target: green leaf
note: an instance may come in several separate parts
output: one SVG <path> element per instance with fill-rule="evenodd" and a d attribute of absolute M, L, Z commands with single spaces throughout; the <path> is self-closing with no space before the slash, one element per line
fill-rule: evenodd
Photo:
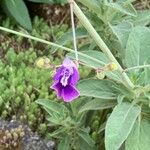
<path fill-rule="evenodd" d="M 55 2 L 53 1 L 55 0 L 27 0 L 30 1 L 38 3 L 50 3 L 50 4 Z"/>
<path fill-rule="evenodd" d="M 35 102 L 41 105 L 45 108 L 46 108 L 47 112 L 48 110 L 50 114 L 50 111 L 54 112 L 54 113 L 62 115 L 60 114 L 64 113 L 65 109 L 67 112 L 67 108 L 63 105 L 61 103 L 57 103 L 53 101 L 44 99 L 39 99 Z"/>
<path fill-rule="evenodd" d="M 110 62 L 107 57 L 106 57 L 104 53 L 94 50 L 88 50 L 86 51 L 82 51 L 82 55 L 80 52 L 79 54 L 79 58 L 80 62 L 81 62 L 85 65 L 91 67 L 95 69 L 103 67 L 107 64 L 110 63 Z M 108 76 L 108 77 L 117 81 L 120 81 L 121 82 L 120 74 L 119 74 L 117 70 L 115 71 L 106 72 L 106 76 Z M 70 53 L 68 54 L 67 55 L 67 56 L 73 59 L 75 59 L 75 55 L 74 53 Z"/>
<path fill-rule="evenodd" d="M 145 75 L 145 79 L 144 77 L 145 81 L 145 85 L 150 84 L 150 68 L 146 68 L 144 69 Z"/>
<path fill-rule="evenodd" d="M 91 10 L 98 15 L 100 15 L 102 11 L 100 6 L 98 2 L 95 0 L 77 0 L 80 2 L 84 5 L 86 6 Z"/>
<path fill-rule="evenodd" d="M 129 136 L 126 141 L 125 146 L 125 150 L 149 150 L 150 148 L 150 122 L 144 119 L 140 120 L 142 121 L 138 120 L 136 121 L 134 126 Z"/>
<path fill-rule="evenodd" d="M 72 31 L 69 30 L 69 31 L 65 33 L 57 40 L 56 39 L 56 43 L 58 43 L 60 45 L 64 45 L 71 41 L 73 41 L 72 37 L 73 35 L 72 36 Z M 83 38 L 88 37 L 87 31 L 83 28 L 77 28 L 76 31 L 76 39 L 80 39 Z M 58 50 L 58 48 L 54 48 L 53 51 L 54 52 Z"/>
<path fill-rule="evenodd" d="M 137 15 L 136 11 L 132 5 L 133 4 L 127 4 L 127 5 L 123 3 L 112 2 L 110 3 L 106 3 L 106 5 L 114 9 L 115 10 L 116 10 L 124 14 L 125 14 L 135 17 Z"/>
<path fill-rule="evenodd" d="M 110 81 L 111 80 L 107 80 L 91 79 L 87 79 L 80 81 L 78 85 L 78 88 L 80 92 L 81 97 L 82 96 L 86 96 L 99 98 L 106 99 L 116 99 L 117 97 L 116 92 L 114 92 L 114 90 L 113 86 L 115 86 L 114 82 Z"/>
<path fill-rule="evenodd" d="M 149 29 L 146 27 L 136 27 L 134 28 L 133 28 L 129 36 L 127 43 L 125 56 L 125 60 L 127 67 L 131 67 L 140 65 L 144 65 L 145 62 L 149 62 L 150 60 L 150 49 L 149 51 L 150 47 L 150 29 Z"/>
<path fill-rule="evenodd" d="M 42 3 L 55 4 L 63 3 L 67 3 L 67 0 L 27 0 L 30 1 L 38 3 Z"/>
<path fill-rule="evenodd" d="M 53 117 L 48 117 L 47 120 L 51 123 L 49 124 L 55 126 L 58 125 L 62 125 L 62 123 L 63 119 L 58 117 L 52 116 Z"/>
<path fill-rule="evenodd" d="M 58 150 L 70 150 L 71 148 L 70 149 L 71 138 L 67 135 L 65 135 L 58 145 Z"/>
<path fill-rule="evenodd" d="M 118 94 L 117 100 L 118 104 L 121 104 L 123 101 L 125 97 L 125 95 L 120 94 L 119 96 Z"/>
<path fill-rule="evenodd" d="M 92 100 L 88 102 L 80 108 L 79 112 L 81 113 L 82 112 L 90 110 L 98 110 L 110 108 L 114 106 L 115 106 L 116 102 L 116 100 L 108 100 L 104 99 L 106 100 L 102 99 L 96 99 Z"/>
<path fill-rule="evenodd" d="M 140 25 L 141 26 L 145 26 L 149 24 L 150 22 L 150 10 L 142 10 L 137 12 L 137 17 L 135 18 L 133 18 L 133 23 L 135 26 Z"/>
<path fill-rule="evenodd" d="M 116 106 L 113 111 L 108 120 L 106 124 L 105 135 L 105 144 L 106 150 L 118 150 L 121 146 L 125 140 L 126 140 L 132 129 L 136 119 L 140 113 L 141 112 L 141 108 L 137 105 L 134 105 L 130 103 L 121 103 L 121 104 Z"/>
<path fill-rule="evenodd" d="M 92 139 L 89 134 L 86 130 L 82 129 L 83 130 L 80 130 L 76 133 L 80 136 L 78 137 L 82 137 L 80 138 L 88 144 L 88 146 L 93 147 L 94 147 L 95 143 Z"/>
<path fill-rule="evenodd" d="M 126 46 L 129 35 L 130 32 L 132 28 L 132 24 L 128 22 L 122 21 L 124 22 L 122 22 L 115 26 L 111 25 L 110 26 L 113 32 L 116 36 L 121 44 L 121 45 L 124 49 Z"/>
<path fill-rule="evenodd" d="M 20 25 L 21 25 L 25 28 L 29 30 L 32 30 L 31 20 L 30 19 L 27 8 L 23 0 L 4 0 L 4 4 L 6 8 L 7 10 L 8 8 L 9 13 L 14 17 L 16 21 L 20 23 Z"/>
<path fill-rule="evenodd" d="M 106 57 L 104 54 L 104 53 L 94 50 L 90 50 L 86 51 L 82 51 L 83 54 L 86 54 L 84 55 L 79 54 L 79 60 L 86 65 L 91 67 L 94 68 L 104 67 L 107 63 L 111 63 L 110 62 Z M 70 53 L 68 54 L 67 55 L 67 56 L 73 59 L 75 59 L 75 55 L 74 53 Z M 88 56 L 92 57 L 93 59 L 88 58 Z M 94 59 L 95 61 L 92 60 Z"/>
<path fill-rule="evenodd" d="M 62 126 L 60 127 L 54 131 L 47 134 L 47 136 L 49 139 L 53 137 L 56 138 L 58 138 L 58 136 L 66 132 L 67 130 L 68 129 L 64 128 L 64 126 Z"/>

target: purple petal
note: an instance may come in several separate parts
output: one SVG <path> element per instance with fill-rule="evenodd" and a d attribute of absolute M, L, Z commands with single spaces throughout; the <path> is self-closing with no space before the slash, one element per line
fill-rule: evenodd
<path fill-rule="evenodd" d="M 58 69 L 57 70 L 55 76 L 54 75 L 53 80 L 57 81 L 58 79 L 59 81 L 60 76 L 61 76 L 64 69 L 64 67 L 62 66 Z"/>
<path fill-rule="evenodd" d="M 73 70 L 73 74 L 72 74 L 70 83 L 73 85 L 76 85 L 79 79 L 80 78 L 79 73 L 77 69 L 77 68 L 74 67 Z"/>
<path fill-rule="evenodd" d="M 63 88 L 60 82 L 56 82 L 58 83 L 55 83 L 50 87 L 55 90 L 57 94 L 58 99 L 59 98 L 63 97 L 61 96 L 62 94 L 62 90 Z"/>
<path fill-rule="evenodd" d="M 71 68 L 76 66 L 75 65 L 74 62 L 67 57 L 64 59 L 64 60 L 62 65 L 67 68 Z"/>
<path fill-rule="evenodd" d="M 79 92 L 76 88 L 76 87 L 69 85 L 65 87 L 64 88 L 62 92 L 62 96 L 65 102 L 69 102 L 79 97 Z"/>

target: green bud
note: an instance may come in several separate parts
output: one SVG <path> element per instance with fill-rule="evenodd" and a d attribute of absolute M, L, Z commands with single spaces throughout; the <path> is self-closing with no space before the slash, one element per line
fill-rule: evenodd
<path fill-rule="evenodd" d="M 99 126 L 99 121 L 97 120 L 95 120 L 92 125 L 93 128 L 97 130 Z"/>
<path fill-rule="evenodd" d="M 92 138 L 95 142 L 97 138 L 97 133 L 94 131 L 91 136 L 92 136 Z"/>

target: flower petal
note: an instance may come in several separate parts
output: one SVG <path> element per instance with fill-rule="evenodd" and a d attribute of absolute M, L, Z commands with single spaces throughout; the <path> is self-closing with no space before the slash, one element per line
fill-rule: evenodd
<path fill-rule="evenodd" d="M 62 92 L 62 96 L 65 102 L 69 102 L 79 97 L 79 94 L 80 96 L 78 89 L 77 91 L 76 87 L 69 85 L 65 87 L 64 88 Z"/>
<path fill-rule="evenodd" d="M 62 65 L 61 67 L 57 69 L 55 76 L 54 75 L 53 80 L 55 80 L 55 81 L 59 80 L 60 76 L 61 76 L 64 69 L 64 67 Z"/>
<path fill-rule="evenodd" d="M 64 59 L 64 60 L 62 65 L 67 68 L 71 68 L 76 66 L 75 65 L 74 62 L 67 57 Z"/>
<path fill-rule="evenodd" d="M 60 82 L 56 82 L 58 83 L 54 83 L 51 87 L 51 89 L 54 89 L 57 93 L 57 97 L 59 98 L 63 97 L 61 96 L 62 94 L 62 90 L 63 88 Z"/>
<path fill-rule="evenodd" d="M 71 77 L 70 83 L 73 85 L 76 85 L 79 79 L 80 78 L 79 73 L 77 69 L 77 68 L 74 67 L 73 69 L 73 73 Z"/>

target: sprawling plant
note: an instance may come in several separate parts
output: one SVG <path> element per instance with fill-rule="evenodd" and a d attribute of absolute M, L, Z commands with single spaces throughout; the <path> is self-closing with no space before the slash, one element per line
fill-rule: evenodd
<path fill-rule="evenodd" d="M 69 103 L 65 103 L 62 101 L 58 102 L 42 99 L 37 100 L 37 103 L 43 105 L 44 109 L 48 112 L 48 118 L 51 127 L 58 127 L 56 131 L 47 135 L 50 137 L 54 137 L 60 139 L 58 147 L 59 150 L 81 149 L 82 150 L 88 149 L 90 150 L 99 148 L 109 150 L 116 150 L 120 149 L 131 150 L 149 150 L 150 144 L 150 132 L 149 134 L 150 124 L 149 120 L 150 116 L 150 47 L 150 29 L 146 26 L 149 22 L 149 11 L 140 12 L 136 12 L 129 0 L 108 1 L 94 0 L 81 0 L 80 2 L 87 6 L 92 12 L 87 12 L 89 15 L 89 19 L 85 16 L 77 4 L 73 0 L 73 9 L 75 14 L 89 35 L 93 42 L 89 45 L 91 48 L 90 50 L 76 52 L 76 51 L 38 38 L 1 27 L 0 28 L 2 30 L 22 36 L 71 52 L 66 55 L 72 59 L 76 59 L 76 54 L 78 54 L 79 62 L 97 71 L 95 76 L 80 81 L 77 86 L 80 93 L 81 98 L 78 99 Z M 99 141 L 103 141 L 104 136 L 105 148 L 103 146 L 103 142 L 95 143 L 89 135 L 90 131 L 89 124 L 91 116 L 94 112 L 94 110 L 100 110 L 101 112 L 100 118 Z M 61 91 L 63 93 L 70 76 L 66 77 L 64 71 L 57 70 L 60 74 L 59 78 L 54 82 L 60 83 Z M 90 22 L 94 16 L 97 20 L 93 27 Z M 109 32 L 109 36 L 106 34 L 100 36 L 103 30 Z M 119 44 L 114 48 L 112 42 L 113 41 Z M 64 98 L 62 93 L 60 97 Z M 110 45 L 106 46 L 105 42 Z M 96 44 L 98 46 L 91 46 Z M 95 50 L 95 48 L 99 49 L 101 50 Z M 58 88 L 54 88 L 58 91 Z M 118 62 L 118 57 L 120 58 Z"/>

